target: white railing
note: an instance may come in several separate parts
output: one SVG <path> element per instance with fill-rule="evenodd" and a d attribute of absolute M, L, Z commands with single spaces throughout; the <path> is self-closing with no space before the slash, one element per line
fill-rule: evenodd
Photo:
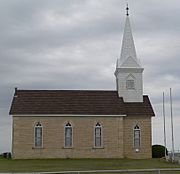
<path fill-rule="evenodd" d="M 131 174 L 136 173 L 136 174 L 138 173 L 143 174 L 143 172 L 145 173 L 149 172 L 147 173 L 163 174 L 163 172 L 168 172 L 168 173 L 172 172 L 176 172 L 180 173 L 180 168 L 162 168 L 158 169 L 133 169 L 117 170 L 95 170 L 79 171 L 67 171 L 51 172 L 35 172 L 29 173 L 31 172 L 23 173 L 5 173 L 7 174 L 77 174 L 90 173 L 94 174 L 99 173 L 103 173 L 101 174 L 105 173 L 107 174 L 110 173 L 133 173 Z M 4 174 L 4 173 L 0 173 L 0 174 Z"/>

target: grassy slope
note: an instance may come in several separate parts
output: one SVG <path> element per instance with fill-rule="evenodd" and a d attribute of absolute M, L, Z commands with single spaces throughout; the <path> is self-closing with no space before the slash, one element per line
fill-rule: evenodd
<path fill-rule="evenodd" d="M 56 159 L 36 160 L 16 160 L 0 159 L 0 172 L 22 172 L 49 171 L 54 171 L 75 170 L 91 170 L 98 169 L 96 170 L 107 169 L 128 169 L 149 168 L 163 168 L 180 167 L 180 165 L 170 164 L 172 163 L 167 163 L 159 159 L 140 160 L 120 159 L 68 159 L 64 160 L 60 159 Z"/>

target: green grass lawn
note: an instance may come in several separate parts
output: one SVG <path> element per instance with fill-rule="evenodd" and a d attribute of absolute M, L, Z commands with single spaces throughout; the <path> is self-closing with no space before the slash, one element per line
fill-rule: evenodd
<path fill-rule="evenodd" d="M 2 159 L 1 157 L 0 162 L 0 172 L 28 172 L 49 171 L 80 170 L 106 170 L 110 169 L 114 170 L 119 169 L 132 169 L 153 168 L 173 168 L 177 167 L 180 168 L 180 165 L 169 163 L 166 162 L 160 159 L 137 160 L 125 159 L 54 159 L 34 160 L 22 160 Z"/>

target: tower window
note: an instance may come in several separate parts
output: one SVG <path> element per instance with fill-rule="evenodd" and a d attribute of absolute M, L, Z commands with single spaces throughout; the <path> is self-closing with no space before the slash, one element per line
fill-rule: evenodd
<path fill-rule="evenodd" d="M 135 89 L 135 84 L 134 80 L 126 80 L 126 89 Z"/>

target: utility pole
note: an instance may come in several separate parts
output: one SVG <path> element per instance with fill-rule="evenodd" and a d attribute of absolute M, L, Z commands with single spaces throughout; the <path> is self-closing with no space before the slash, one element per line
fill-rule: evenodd
<path fill-rule="evenodd" d="M 173 125 L 173 119 L 172 106 L 172 92 L 170 87 L 170 104 L 171 118 L 171 125 L 172 139 L 172 161 L 173 163 L 175 158 L 174 157 L 174 138 Z"/>
<path fill-rule="evenodd" d="M 164 91 L 163 94 L 163 112 L 164 126 L 164 139 L 165 153 L 165 158 L 167 161 L 166 147 L 166 126 L 165 113 L 165 108 L 164 104 L 165 106 L 164 102 L 165 104 L 164 99 Z"/>

